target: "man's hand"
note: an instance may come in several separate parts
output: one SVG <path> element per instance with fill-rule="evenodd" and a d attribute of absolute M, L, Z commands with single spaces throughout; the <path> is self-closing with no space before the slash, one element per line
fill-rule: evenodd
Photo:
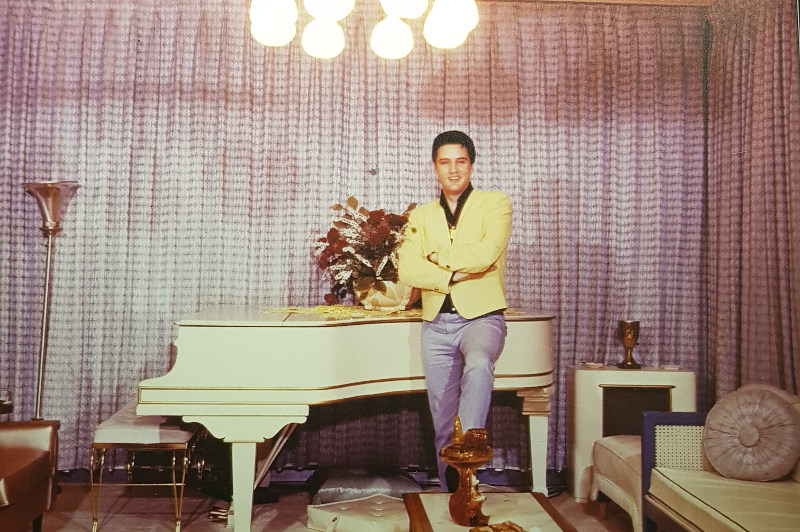
<path fill-rule="evenodd" d="M 497 269 L 496 265 L 493 264 L 483 272 L 471 273 L 461 272 L 457 271 L 453 273 L 450 283 L 451 284 L 472 279 L 476 279 L 481 277 L 487 273 Z M 428 254 L 425 259 L 434 264 L 439 265 L 438 260 L 439 256 L 438 252 L 435 251 Z"/>
<path fill-rule="evenodd" d="M 473 279 L 477 279 L 481 277 L 487 273 L 491 272 L 497 269 L 496 265 L 492 265 L 487 270 L 478 273 L 454 272 L 451 280 L 451 284 L 459 282 Z"/>

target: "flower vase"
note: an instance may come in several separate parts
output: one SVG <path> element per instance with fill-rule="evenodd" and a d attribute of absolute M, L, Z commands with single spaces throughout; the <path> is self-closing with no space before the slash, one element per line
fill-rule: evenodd
<path fill-rule="evenodd" d="M 395 311 L 408 309 L 412 305 L 420 298 L 421 294 L 419 289 L 404 284 L 399 282 L 384 282 L 385 290 L 381 291 L 375 287 L 362 292 L 356 292 L 357 299 L 367 310 Z"/>

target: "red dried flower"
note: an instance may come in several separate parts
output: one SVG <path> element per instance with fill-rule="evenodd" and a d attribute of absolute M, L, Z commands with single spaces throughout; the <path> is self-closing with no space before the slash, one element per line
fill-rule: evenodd
<path fill-rule="evenodd" d="M 349 197 L 345 205 L 337 204 L 332 207 L 340 215 L 333 222 L 325 237 L 317 238 L 315 246 L 318 267 L 331 277 L 331 292 L 325 296 L 326 304 L 332 304 L 343 301 L 350 297 L 356 297 L 356 291 L 363 291 L 374 286 L 384 287 L 384 281 L 397 282 L 397 248 L 402 240 L 402 232 L 408 220 L 408 213 L 415 208 L 416 204 L 411 204 L 403 214 L 387 213 L 382 209 L 371 211 L 359 207 L 358 201 L 353 197 Z"/>

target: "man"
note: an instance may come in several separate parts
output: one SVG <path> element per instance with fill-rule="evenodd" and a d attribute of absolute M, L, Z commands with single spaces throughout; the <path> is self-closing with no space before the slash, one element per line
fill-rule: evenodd
<path fill-rule="evenodd" d="M 456 415 L 460 418 L 464 433 L 471 428 L 484 428 L 490 405 L 494 378 L 494 366 L 503 348 L 506 335 L 504 277 L 507 244 L 510 236 L 512 211 L 509 197 L 501 192 L 490 192 L 474 189 L 470 183 L 476 153 L 472 139 L 461 131 L 448 131 L 437 136 L 432 147 L 433 166 L 441 187 L 440 199 L 412 210 L 399 251 L 399 279 L 404 283 L 422 291 L 422 327 L 421 350 L 430 410 L 433 420 L 441 490 L 457 488 L 457 476 L 447 472 L 447 466 L 439 456 L 441 449 L 451 443 Z"/>

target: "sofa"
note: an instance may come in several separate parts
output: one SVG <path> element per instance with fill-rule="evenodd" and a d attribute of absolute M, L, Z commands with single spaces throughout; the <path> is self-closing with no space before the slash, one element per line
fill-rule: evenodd
<path fill-rule="evenodd" d="M 800 397 L 771 386 L 755 384 L 745 386 L 721 399 L 708 413 L 644 412 L 641 451 L 643 525 L 646 531 L 666 530 L 709 531 L 779 531 L 800 530 Z"/>
<path fill-rule="evenodd" d="M 0 526 L 4 532 L 16 532 L 24 530 L 41 531 L 43 513 L 49 509 L 56 495 L 55 477 L 57 464 L 57 433 L 60 426 L 59 421 L 34 420 L 30 421 L 0 422 Z"/>

